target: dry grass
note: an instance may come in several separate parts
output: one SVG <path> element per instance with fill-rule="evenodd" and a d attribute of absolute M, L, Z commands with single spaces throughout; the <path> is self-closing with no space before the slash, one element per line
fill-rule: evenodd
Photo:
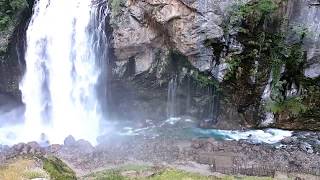
<path fill-rule="evenodd" d="M 0 166 L 0 179 L 3 180 L 20 180 L 38 178 L 42 178 L 47 177 L 46 173 L 42 170 L 38 168 L 35 167 L 35 162 L 34 160 L 26 159 L 17 159 L 19 160 L 14 160 L 14 161 L 6 165 L 2 166 Z"/>
<path fill-rule="evenodd" d="M 83 179 L 88 180 L 88 179 L 93 180 L 273 180 L 273 178 L 269 177 L 261 177 L 239 176 L 228 176 L 226 175 L 221 177 L 209 176 L 204 176 L 200 174 L 194 173 L 173 169 L 167 169 L 157 170 L 151 175 L 146 177 L 144 176 L 138 176 L 145 173 L 142 172 L 152 170 L 152 169 L 144 167 L 140 168 L 139 166 L 129 166 L 127 167 L 122 167 L 117 169 L 113 169 L 99 172 L 91 174 L 87 176 L 83 177 Z M 130 176 L 126 176 L 124 172 L 129 172 Z M 138 172 L 136 173 L 133 172 Z"/>

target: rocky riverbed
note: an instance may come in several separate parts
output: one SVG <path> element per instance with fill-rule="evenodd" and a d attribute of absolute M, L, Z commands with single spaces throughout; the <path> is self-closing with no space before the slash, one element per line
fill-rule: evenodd
<path fill-rule="evenodd" d="M 160 167 L 170 167 L 187 171 L 196 172 L 205 175 L 211 175 L 217 172 L 225 174 L 240 174 L 254 176 L 266 176 L 273 177 L 278 173 L 293 174 L 297 177 L 302 177 L 301 174 L 309 174 L 314 179 L 320 179 L 320 134 L 312 132 L 298 132 L 284 139 L 280 143 L 272 144 L 253 144 L 245 140 L 235 141 L 220 141 L 213 138 L 204 138 L 188 139 L 159 137 L 147 138 L 143 136 L 137 136 L 121 138 L 108 139 L 101 143 L 95 146 L 84 140 L 80 140 L 76 141 L 72 136 L 66 138 L 63 145 L 59 145 L 55 144 L 46 146 L 41 146 L 35 142 L 17 144 L 11 147 L 5 146 L 1 146 L 1 164 L 4 164 L 11 160 L 21 156 L 42 157 L 49 157 L 54 156 L 64 161 L 70 168 L 74 170 L 78 177 L 84 176 L 88 174 L 106 169 L 110 169 L 130 164 L 139 165 L 144 165 Z"/>

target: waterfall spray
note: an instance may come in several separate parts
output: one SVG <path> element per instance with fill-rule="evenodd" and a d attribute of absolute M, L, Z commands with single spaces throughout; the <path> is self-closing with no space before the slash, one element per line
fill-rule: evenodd
<path fill-rule="evenodd" d="M 26 66 L 26 73 L 20 85 L 23 101 L 26 106 L 23 140 L 38 140 L 41 134 L 45 134 L 52 143 L 61 143 L 66 136 L 72 135 L 76 138 L 82 138 L 94 143 L 100 132 L 100 123 L 103 118 L 101 104 L 98 100 L 97 86 L 101 80 L 105 80 L 105 61 L 107 57 L 106 47 L 108 43 L 105 32 L 105 21 L 107 13 L 107 8 L 102 8 L 101 3 L 107 4 L 103 1 L 94 5 L 92 0 L 40 0 L 35 3 L 34 12 L 27 31 Z"/>

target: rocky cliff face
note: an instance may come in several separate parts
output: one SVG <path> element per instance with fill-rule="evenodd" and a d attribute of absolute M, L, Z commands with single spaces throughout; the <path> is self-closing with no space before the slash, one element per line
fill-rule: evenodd
<path fill-rule="evenodd" d="M 155 57 L 155 49 L 174 49 L 186 56 L 195 67 L 202 71 L 211 70 L 212 66 L 213 52 L 211 48 L 205 46 L 205 41 L 211 40 L 215 41 L 223 37 L 223 31 L 222 27 L 224 3 L 211 1 L 164 0 L 160 1 L 156 0 L 149 0 L 145 1 L 132 1 L 124 2 L 123 7 L 120 7 L 118 14 L 114 16 L 114 43 L 115 53 L 119 61 L 125 61 L 133 56 L 137 61 L 136 73 L 140 73 L 147 70 L 151 67 L 153 57 Z"/>
<path fill-rule="evenodd" d="M 316 78 L 320 76 L 320 12 L 319 1 L 313 0 L 305 1 L 300 1 L 296 0 L 288 2 L 287 13 L 289 17 L 289 24 L 297 24 L 305 28 L 308 32 L 307 36 L 304 43 L 305 48 L 307 51 L 307 59 L 308 61 L 305 68 L 304 73 L 305 76 L 311 78 Z"/>
<path fill-rule="evenodd" d="M 248 11 L 247 7 L 240 5 L 248 3 L 253 7 L 268 10 L 269 1 L 247 1 L 171 0 L 138 0 L 111 2 L 113 10 L 111 17 L 111 24 L 113 28 L 113 35 L 115 60 L 113 70 L 117 85 L 116 92 L 122 97 L 123 92 L 130 93 L 130 99 L 114 100 L 118 102 L 117 107 L 129 114 L 134 108 L 141 107 L 136 113 L 141 119 L 145 113 L 149 119 L 166 114 L 167 88 L 171 77 L 179 76 L 179 87 L 177 91 L 177 113 L 192 115 L 203 121 L 199 123 L 206 127 L 235 128 L 260 126 L 267 117 L 271 119 L 265 126 L 272 126 L 293 129 L 319 129 L 319 110 L 311 104 L 319 104 L 317 97 L 319 86 L 319 60 L 318 56 L 319 46 L 319 8 L 316 1 L 276 1 L 278 8 L 266 19 L 261 11 L 254 15 L 260 18 L 256 23 L 252 16 L 238 25 L 239 27 L 229 27 L 231 17 L 234 11 Z M 304 76 L 300 76 L 300 72 L 298 69 L 299 78 L 293 78 L 289 63 L 283 63 L 279 81 L 285 84 L 274 91 L 273 84 L 278 84 L 270 77 L 274 76 L 273 61 L 269 60 L 274 50 L 268 46 L 266 42 L 258 48 L 260 35 L 267 35 L 284 33 L 293 42 L 285 44 L 292 49 L 300 37 L 290 34 L 293 28 L 297 31 L 310 31 L 303 41 L 303 48 L 306 52 L 306 59 L 300 63 L 294 63 L 296 68 L 301 66 Z M 274 106 L 284 109 L 278 110 L 264 110 L 276 92 L 278 90 L 282 100 Z M 309 110 L 300 110 L 296 113 L 288 112 L 291 107 L 301 106 L 307 106 Z M 264 39 L 279 41 L 274 37 L 268 37 Z M 251 56 L 256 50 L 260 52 L 255 57 Z M 118 88 L 119 84 L 125 84 L 126 88 Z M 299 82 L 292 83 L 293 79 L 299 79 Z M 290 104 L 291 96 L 295 104 Z M 133 104 L 125 107 L 125 103 Z M 242 59 L 235 62 L 235 58 Z M 194 91 L 189 91 L 191 86 Z M 246 30 L 245 34 L 240 30 Z M 289 20 L 284 24 L 285 19 Z M 312 122 L 307 126 L 308 122 Z"/>
<path fill-rule="evenodd" d="M 24 44 L 26 30 L 28 22 L 32 12 L 33 0 L 27 0 L 24 4 L 21 0 L 21 7 L 13 11 L 12 19 L 11 20 L 7 27 L 1 30 L 0 39 L 0 94 L 8 95 L 14 98 L 18 101 L 20 101 L 21 97 L 19 89 L 19 82 L 23 74 L 24 68 L 24 50 L 25 42 Z"/>
<path fill-rule="evenodd" d="M 294 31 L 303 36 L 302 44 L 302 48 L 304 51 L 304 59 L 299 67 L 300 75 L 291 75 L 292 73 L 285 74 L 288 70 L 281 76 L 296 76 L 296 82 L 291 84 L 291 88 L 287 88 L 286 93 L 286 97 L 298 97 L 302 99 L 302 104 L 306 105 L 306 110 L 295 116 L 290 115 L 286 112 L 279 113 L 276 124 L 281 127 L 293 129 L 306 129 L 319 130 L 320 114 L 319 104 L 320 104 L 319 98 L 320 92 L 319 84 L 320 85 L 320 34 L 320 12 L 319 1 L 315 0 L 308 0 L 302 1 L 295 0 L 291 1 L 288 1 L 285 7 L 286 16 L 288 20 L 288 27 L 287 31 L 289 32 L 288 38 L 289 42 L 297 41 L 297 36 L 293 36 L 290 32 Z M 288 65 L 287 69 L 290 69 Z"/>
<path fill-rule="evenodd" d="M 211 82 L 207 85 L 213 74 L 217 76 L 224 70 L 225 66 L 219 64 L 218 59 L 223 47 L 224 39 L 224 26 L 223 22 L 227 11 L 234 2 L 226 1 L 210 1 L 204 0 L 200 1 L 186 0 L 149 0 L 145 1 L 120 1 L 117 7 L 115 1 L 111 2 L 112 7 L 111 24 L 113 28 L 114 52 L 116 59 L 114 69 L 114 74 L 117 79 L 127 86 L 126 90 L 117 87 L 114 94 L 123 92 L 126 94 L 119 96 L 127 98 L 122 102 L 116 97 L 114 101 L 118 101 L 118 107 L 129 113 L 128 109 L 134 110 L 138 117 L 143 119 L 146 109 L 149 109 L 149 113 L 148 118 L 166 118 L 167 104 L 167 89 L 169 82 L 173 77 L 178 76 L 179 82 L 179 87 L 176 93 L 178 100 L 176 104 L 177 115 L 191 114 L 206 120 L 214 118 L 214 106 L 217 106 L 217 98 L 213 92 L 215 88 Z M 227 127 L 231 127 L 238 123 L 230 123 L 223 123 Z M 126 104 L 131 104 L 135 107 L 120 107 Z M 218 49 L 214 49 L 210 44 L 217 44 Z M 198 83 L 199 78 L 208 82 Z M 134 97 L 134 101 L 127 97 Z"/>

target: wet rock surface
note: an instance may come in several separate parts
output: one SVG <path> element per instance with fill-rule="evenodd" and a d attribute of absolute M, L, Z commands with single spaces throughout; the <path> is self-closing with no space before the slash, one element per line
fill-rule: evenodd
<path fill-rule="evenodd" d="M 17 156 L 24 155 L 39 155 L 39 156 L 43 155 L 47 152 L 46 148 L 42 147 L 36 142 L 30 142 L 28 143 L 21 143 L 11 146 L 13 147 L 6 146 L 2 146 L 0 153 L 0 156 L 1 160 L 9 159 Z"/>
<path fill-rule="evenodd" d="M 140 163 L 165 166 L 182 167 L 186 168 L 192 162 L 205 167 L 206 171 L 226 173 L 229 174 L 238 174 L 262 176 L 272 176 L 277 172 L 303 173 L 316 175 L 320 175 L 320 158 L 319 133 L 309 132 L 294 133 L 292 137 L 288 137 L 276 144 L 253 144 L 245 140 L 235 141 L 219 141 L 212 138 L 200 138 L 189 140 L 179 138 L 155 137 L 151 138 L 140 136 L 122 138 L 106 139 L 103 143 L 93 146 L 88 142 L 84 140 L 76 140 L 71 136 L 65 139 L 65 145 L 52 145 L 45 147 L 41 147 L 37 142 L 24 143 L 20 143 L 11 147 L 5 146 L 1 146 L 0 156 L 2 163 L 17 156 L 28 155 L 39 157 L 44 156 L 55 156 L 61 159 L 79 174 L 85 174 L 100 169 L 114 167 L 127 164 L 138 164 Z"/>
<path fill-rule="evenodd" d="M 158 137 L 150 139 L 143 137 L 134 137 L 123 139 L 111 139 L 104 143 L 100 144 L 93 148 L 91 152 L 86 152 L 81 150 L 76 152 L 73 150 L 62 148 L 55 154 L 59 157 L 65 160 L 77 168 L 84 170 L 95 169 L 108 166 L 123 164 L 130 162 L 141 162 L 153 164 L 181 164 L 189 162 L 194 162 L 206 165 L 214 171 L 220 171 L 224 173 L 231 173 L 235 172 L 246 173 L 248 169 L 258 169 L 265 172 L 273 172 L 277 171 L 305 173 L 320 175 L 320 152 L 318 147 L 319 137 L 319 133 L 307 133 L 299 133 L 289 138 L 285 139 L 280 143 L 276 144 L 253 144 L 243 140 L 237 141 L 218 141 L 212 138 L 204 139 L 182 140 L 178 138 L 172 138 Z M 264 175 L 262 174 L 251 174 L 254 175 Z"/>

